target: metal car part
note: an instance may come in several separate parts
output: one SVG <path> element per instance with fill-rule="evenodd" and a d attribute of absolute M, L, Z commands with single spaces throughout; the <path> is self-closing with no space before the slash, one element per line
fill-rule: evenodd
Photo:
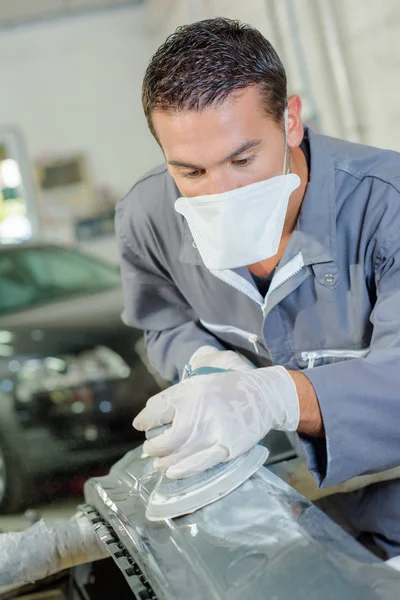
<path fill-rule="evenodd" d="M 264 467 L 245 483 L 223 499 L 192 514 L 178 519 L 153 522 L 147 521 L 145 514 L 148 498 L 158 479 L 150 458 L 141 458 L 141 447 L 129 453 L 113 466 L 107 476 L 89 479 L 85 485 L 85 505 L 80 507 L 90 519 L 100 538 L 107 547 L 130 585 L 135 598 L 156 598 L 164 600 L 184 600 L 190 595 L 192 600 L 259 598 L 314 600 L 358 600 L 391 600 L 398 597 L 400 575 L 364 548 L 307 500 Z"/>

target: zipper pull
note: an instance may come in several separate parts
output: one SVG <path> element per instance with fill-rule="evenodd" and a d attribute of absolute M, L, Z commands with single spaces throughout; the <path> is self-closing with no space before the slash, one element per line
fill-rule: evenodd
<path fill-rule="evenodd" d="M 316 360 L 317 356 L 316 352 L 308 352 L 307 355 L 308 364 L 307 368 L 311 369 L 312 367 L 313 369 L 315 362 L 315 358 Z"/>
<path fill-rule="evenodd" d="M 250 334 L 252 335 L 249 335 L 248 339 L 253 345 L 254 349 L 257 354 L 259 354 L 259 349 L 257 344 L 258 340 L 258 336 L 254 334 Z"/>

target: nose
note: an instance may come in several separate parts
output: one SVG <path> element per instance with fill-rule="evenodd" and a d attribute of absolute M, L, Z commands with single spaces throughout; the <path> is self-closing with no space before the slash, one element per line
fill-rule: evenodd
<path fill-rule="evenodd" d="M 218 194 L 230 191 L 239 187 L 237 183 L 234 179 L 231 174 L 230 174 L 223 171 L 219 172 L 210 173 L 207 183 L 207 195 Z"/>

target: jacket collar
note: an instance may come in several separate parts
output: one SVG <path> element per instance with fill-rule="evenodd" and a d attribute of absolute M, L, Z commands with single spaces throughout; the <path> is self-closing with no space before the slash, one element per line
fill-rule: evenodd
<path fill-rule="evenodd" d="M 300 252 L 302 253 L 305 265 L 309 265 L 327 262 L 334 262 L 336 255 L 336 211 L 335 188 L 335 172 L 333 160 L 323 142 L 324 139 L 307 128 L 305 129 L 310 145 L 310 176 L 296 226 L 280 263 L 286 263 Z"/>

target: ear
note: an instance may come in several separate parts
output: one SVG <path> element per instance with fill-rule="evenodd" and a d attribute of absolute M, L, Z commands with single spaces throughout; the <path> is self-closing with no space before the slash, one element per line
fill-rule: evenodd
<path fill-rule="evenodd" d="M 302 102 L 299 96 L 295 95 L 288 98 L 288 144 L 289 148 L 294 148 L 298 147 L 301 143 L 304 135 L 304 129 L 301 116 L 302 106 Z"/>

